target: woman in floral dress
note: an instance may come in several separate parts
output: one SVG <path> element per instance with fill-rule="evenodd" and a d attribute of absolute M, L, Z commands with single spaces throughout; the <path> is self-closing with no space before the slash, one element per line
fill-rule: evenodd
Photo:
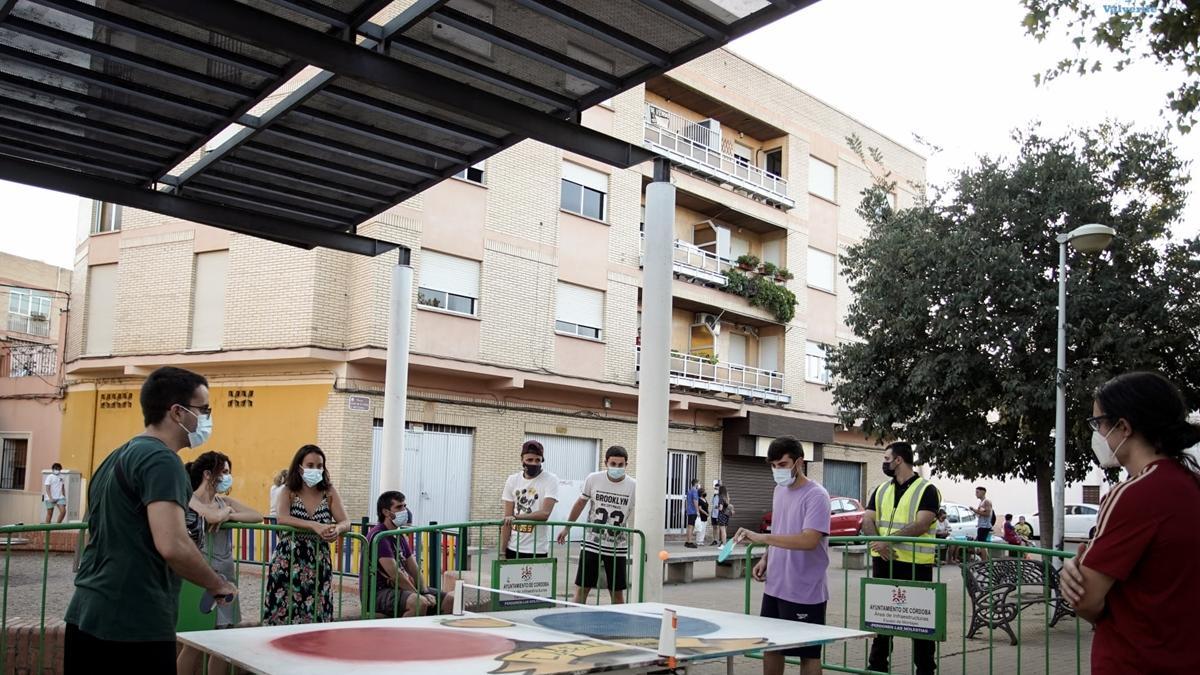
<path fill-rule="evenodd" d="M 274 549 L 269 567 L 263 624 L 270 625 L 327 622 L 334 618 L 331 586 L 332 570 L 329 544 L 351 528 L 341 499 L 325 469 L 325 455 L 317 445 L 305 445 L 298 450 L 290 465 L 284 489 L 279 492 L 276 504 L 278 524 L 293 527 L 303 532 L 281 535 Z"/>

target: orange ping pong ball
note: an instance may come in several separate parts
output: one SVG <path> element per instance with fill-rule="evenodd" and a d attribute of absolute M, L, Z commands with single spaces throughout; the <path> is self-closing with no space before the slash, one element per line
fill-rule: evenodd
<path fill-rule="evenodd" d="M 666 561 L 669 557 L 669 552 L 666 550 L 661 550 L 658 554 L 659 559 L 662 561 Z"/>

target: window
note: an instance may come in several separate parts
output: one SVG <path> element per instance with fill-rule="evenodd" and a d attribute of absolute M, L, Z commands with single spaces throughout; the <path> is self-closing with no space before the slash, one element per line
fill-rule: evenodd
<path fill-rule="evenodd" d="M 829 384 L 831 380 L 827 365 L 826 345 L 812 341 L 806 341 L 806 381 L 822 384 Z"/>
<path fill-rule="evenodd" d="M 474 164 L 461 170 L 452 177 L 481 185 L 485 185 L 486 171 L 486 161 Z"/>
<path fill-rule="evenodd" d="M 1099 504 L 1100 500 L 1100 485 L 1084 485 L 1082 489 L 1082 499 L 1084 503 L 1091 504 Z"/>
<path fill-rule="evenodd" d="M 606 74 L 612 74 L 614 70 L 614 63 L 590 51 L 578 47 L 572 44 L 567 44 L 567 57 L 574 60 L 592 67 Z M 564 89 L 570 93 L 578 96 L 587 95 L 599 86 L 589 80 L 583 79 L 573 75 L 567 74 L 564 81 Z M 611 108 L 611 98 L 608 102 Z"/>
<path fill-rule="evenodd" d="M 608 187 L 608 175 L 573 163 L 563 162 L 560 205 L 563 210 L 598 220 L 604 220 L 606 208 L 605 204 Z"/>
<path fill-rule="evenodd" d="M 93 209 L 91 233 L 95 234 L 109 232 L 119 231 L 121 226 L 122 206 L 105 202 L 94 201 L 93 204 Z"/>
<path fill-rule="evenodd" d="M 557 287 L 555 332 L 598 340 L 602 338 L 602 330 L 604 310 L 604 293 L 597 290 L 560 282 Z"/>
<path fill-rule="evenodd" d="M 24 288 L 15 288 L 10 290 L 9 297 L 8 320 L 8 330 L 33 335 L 45 337 L 50 336 L 51 295 L 47 293 Z"/>
<path fill-rule="evenodd" d="M 834 255 L 814 248 L 809 248 L 807 258 L 807 286 L 833 293 L 836 291 L 836 263 Z"/>
<path fill-rule="evenodd" d="M 777 148 L 766 151 L 764 155 L 765 171 L 776 176 L 782 176 L 783 156 L 782 148 Z"/>
<path fill-rule="evenodd" d="M 480 262 L 444 254 L 425 249 L 421 254 L 418 305 L 473 316 L 477 314 L 480 280 Z"/>
<path fill-rule="evenodd" d="M 28 439 L 4 438 L 0 452 L 0 489 L 13 490 L 25 490 L 28 443 Z"/>
<path fill-rule="evenodd" d="M 749 166 L 753 164 L 753 156 L 754 152 L 752 148 L 736 141 L 734 144 L 734 156 L 737 163 L 744 167 Z"/>
<path fill-rule="evenodd" d="M 836 167 L 815 157 L 809 156 L 809 192 L 815 195 L 832 202 L 836 201 Z"/>
<path fill-rule="evenodd" d="M 228 251 L 214 251 L 195 255 L 194 268 L 193 307 L 191 342 L 191 349 L 218 349 L 222 346 L 224 319 L 224 305 L 228 259 Z"/>
<path fill-rule="evenodd" d="M 89 268 L 87 284 L 85 331 L 85 352 L 89 355 L 106 355 L 112 353 L 115 320 L 114 309 L 116 300 L 117 264 L 93 266 Z"/>
<path fill-rule="evenodd" d="M 435 20 L 432 31 L 433 37 L 453 45 L 461 50 L 490 59 L 493 57 L 492 43 L 484 39 L 462 30 L 439 21 Z M 475 0 L 457 0 L 453 8 L 476 19 L 489 23 L 493 23 L 494 10 L 491 6 Z"/>

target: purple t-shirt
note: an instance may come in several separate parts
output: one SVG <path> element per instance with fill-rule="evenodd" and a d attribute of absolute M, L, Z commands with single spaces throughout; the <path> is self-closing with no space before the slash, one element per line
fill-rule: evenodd
<path fill-rule="evenodd" d="M 800 604 L 816 604 L 827 601 L 829 597 L 827 578 L 829 562 L 827 538 L 822 538 L 819 546 L 811 550 L 791 550 L 773 546 L 769 549 L 765 593 L 779 599 Z M 773 499 L 772 534 L 783 535 L 799 534 L 808 528 L 828 535 L 830 529 L 831 507 L 829 494 L 824 487 L 809 479 L 802 487 L 795 488 L 775 487 Z"/>
<path fill-rule="evenodd" d="M 379 559 L 391 558 L 396 560 L 398 566 L 402 568 L 405 560 L 413 554 L 406 537 L 387 536 L 380 539 L 378 547 L 378 553 Z M 392 529 L 379 522 L 370 529 L 367 536 L 368 547 L 379 533 Z M 382 567 L 378 567 L 376 576 L 377 582 L 377 588 L 391 587 L 392 583 L 384 573 Z M 369 557 L 369 548 L 362 557 L 364 567 L 360 571 L 360 579 L 365 578 L 366 570 L 365 564 Z M 397 540 L 399 544 L 399 555 L 397 555 Z"/>

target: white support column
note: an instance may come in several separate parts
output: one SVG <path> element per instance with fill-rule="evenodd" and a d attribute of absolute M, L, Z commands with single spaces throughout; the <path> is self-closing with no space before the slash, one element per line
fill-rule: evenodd
<path fill-rule="evenodd" d="M 657 553 L 664 548 L 667 448 L 669 412 L 669 360 L 671 313 L 672 249 L 675 202 L 675 188 L 669 181 L 669 166 L 663 158 L 655 163 L 655 181 L 647 185 L 645 202 L 645 245 L 643 271 L 641 346 L 637 441 L 637 485 L 634 527 L 645 533 L 647 558 L 644 585 L 644 601 L 660 601 L 662 596 L 663 568 Z"/>
<path fill-rule="evenodd" d="M 379 483 L 373 487 L 371 501 L 384 490 L 400 490 L 404 451 L 410 336 L 412 309 L 413 270 L 409 264 L 409 250 L 403 249 L 401 253 L 401 262 L 393 269 L 391 289 L 392 306 L 390 315 L 388 348 L 385 379 L 383 445 L 377 474 Z"/>

